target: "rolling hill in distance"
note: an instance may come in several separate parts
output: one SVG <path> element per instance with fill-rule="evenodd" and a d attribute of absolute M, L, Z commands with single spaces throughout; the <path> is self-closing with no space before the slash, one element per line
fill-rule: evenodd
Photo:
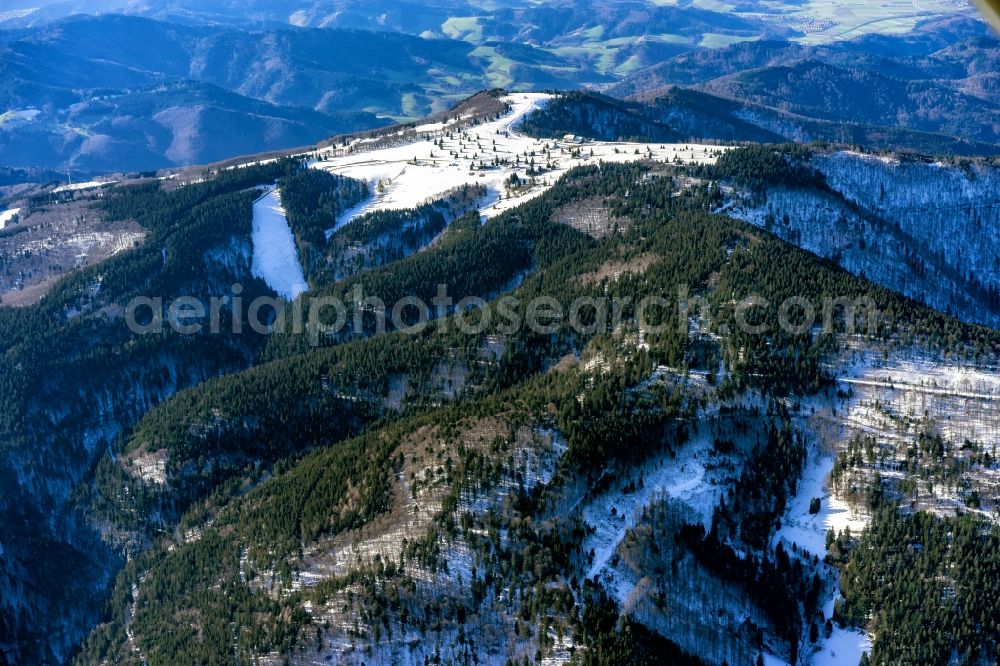
<path fill-rule="evenodd" d="M 294 28 L 276 14 L 255 24 L 210 18 L 230 5 L 198 5 L 183 24 L 140 18 L 136 13 L 168 18 L 185 12 L 183 3 L 126 15 L 77 16 L 42 22 L 49 13 L 87 10 L 87 4 L 56 4 L 0 23 L 0 68 L 4 71 L 0 102 L 0 144 L 8 166 L 74 169 L 80 172 L 143 170 L 216 161 L 237 154 L 304 145 L 332 135 L 428 116 L 481 89 L 496 87 L 531 90 L 599 87 L 616 96 L 655 96 L 671 86 L 691 87 L 750 106 L 740 113 L 775 133 L 797 140 L 830 139 L 878 146 L 869 129 L 833 130 L 830 123 L 894 128 L 953 137 L 974 145 L 960 152 L 988 152 L 997 139 L 992 117 L 997 105 L 996 44 L 982 24 L 956 11 L 943 18 L 928 18 L 901 36 L 865 35 L 820 46 L 804 45 L 794 31 L 781 31 L 765 21 L 701 9 L 639 3 L 529 4 L 497 10 L 479 28 L 459 30 L 438 12 L 476 9 L 463 5 L 426 8 L 394 3 L 381 14 L 346 3 L 325 20 L 304 21 L 325 28 Z M 691 138 L 711 138 L 711 131 L 690 124 L 682 131 Z M 382 24 L 360 21 L 360 16 L 379 16 Z M 707 44 L 708 33 L 729 36 Z"/>

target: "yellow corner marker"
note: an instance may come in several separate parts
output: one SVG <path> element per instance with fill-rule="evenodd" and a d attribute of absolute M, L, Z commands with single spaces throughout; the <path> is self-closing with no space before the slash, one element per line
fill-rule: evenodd
<path fill-rule="evenodd" d="M 976 3 L 980 10 L 986 17 L 997 31 L 1000 31 L 1000 0 L 976 0 Z"/>

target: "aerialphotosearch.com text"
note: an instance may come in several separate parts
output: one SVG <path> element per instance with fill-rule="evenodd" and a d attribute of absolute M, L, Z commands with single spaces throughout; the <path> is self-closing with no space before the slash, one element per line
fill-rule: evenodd
<path fill-rule="evenodd" d="M 703 326 L 712 321 L 716 308 L 705 296 L 693 295 L 688 287 L 681 286 L 673 296 L 648 296 L 634 302 L 627 297 L 580 297 L 567 304 L 551 296 L 538 296 L 524 302 L 511 294 L 488 301 L 474 295 L 455 301 L 444 284 L 437 285 L 437 294 L 428 301 L 416 296 L 406 296 L 389 303 L 375 295 L 365 294 L 361 285 L 357 285 L 344 297 L 303 295 L 291 302 L 270 295 L 244 299 L 242 285 L 234 284 L 227 294 L 205 300 L 185 295 L 166 302 L 162 297 L 139 296 L 130 301 L 123 312 L 127 326 L 135 334 L 162 333 L 168 329 L 183 335 L 241 333 L 248 329 L 263 335 L 280 333 L 307 334 L 313 344 L 346 331 L 421 333 L 435 320 L 439 326 L 455 326 L 461 332 L 473 335 L 489 331 L 511 336 L 525 329 L 538 334 L 551 334 L 566 328 L 584 335 L 615 329 L 624 322 L 632 319 L 644 333 L 659 334 L 674 326 L 687 331 L 693 316 L 697 315 Z M 745 334 L 764 335 L 773 332 L 774 324 L 787 334 L 800 335 L 817 329 L 832 331 L 838 320 L 844 325 L 839 329 L 853 335 L 861 325 L 870 336 L 876 331 L 877 313 L 875 305 L 869 298 L 825 297 L 818 302 L 804 297 L 791 297 L 775 304 L 760 295 L 752 294 L 730 305 L 729 321 Z"/>

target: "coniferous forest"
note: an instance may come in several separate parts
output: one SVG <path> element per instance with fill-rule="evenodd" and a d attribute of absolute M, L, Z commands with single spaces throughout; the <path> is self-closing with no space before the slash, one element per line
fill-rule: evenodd
<path fill-rule="evenodd" d="M 269 4 L 145 2 L 102 18 L 70 16 L 64 2 L 0 10 L 0 163 L 0 200 L 0 664 L 281 666 L 285 664 L 628 665 L 988 664 L 1000 660 L 1000 411 L 1000 176 L 995 38 L 946 1 L 900 16 L 896 6 L 716 5 L 598 0 L 405 3 L 348 0 L 274 13 Z M 31 152 L 60 154 L 59 170 L 25 162 Z M 123 155 L 116 173 L 98 174 L 117 150 Z M 271 151 L 236 158 L 246 145 Z"/>
<path fill-rule="evenodd" d="M 880 317 L 864 336 L 873 345 L 915 345 L 972 359 L 995 356 L 1000 339 L 988 329 L 964 324 L 859 278 L 744 223 L 714 213 L 721 191 L 712 183 L 681 189 L 677 168 L 634 164 L 579 168 L 534 201 L 482 224 L 472 216 L 434 223 L 440 208 L 417 209 L 410 217 L 377 216 L 334 233 L 327 246 L 346 248 L 403 229 L 425 229 L 397 256 L 354 267 L 344 279 L 318 271 L 312 279 L 318 294 L 347 298 L 355 284 L 386 302 L 414 293 L 430 301 L 438 283 L 447 283 L 454 297 L 478 296 L 522 316 L 532 297 L 546 294 L 565 307 L 583 296 L 582 329 L 559 321 L 547 332 L 505 330 L 500 319 L 469 333 L 457 324 L 475 313 L 445 311 L 416 334 L 370 319 L 315 341 L 307 331 L 279 330 L 250 348 L 227 341 L 221 350 L 199 343 L 204 376 L 133 421 L 125 411 L 112 449 L 97 455 L 92 478 L 73 489 L 75 507 L 101 520 L 127 557 L 77 663 L 141 657 L 151 663 L 251 663 L 256 655 L 276 653 L 294 661 L 341 631 L 303 608 L 330 607 L 352 619 L 346 635 L 358 651 L 408 633 L 459 637 L 448 649 L 453 658 L 470 659 L 483 626 L 495 624 L 510 651 L 530 661 L 572 637 L 572 659 L 581 663 L 654 663 L 664 653 L 686 660 L 692 644 L 652 630 L 661 607 L 677 602 L 666 580 L 680 567 L 752 607 L 750 624 L 726 626 L 713 653 L 753 663 L 763 652 L 807 653 L 827 622 L 870 628 L 880 638 L 868 659 L 882 663 L 990 653 L 987 560 L 970 557 L 992 538 L 974 518 L 942 519 L 880 505 L 868 530 L 837 542 L 843 599 L 832 618 L 823 616 L 818 600 L 830 582 L 819 559 L 771 543 L 807 462 L 806 437 L 789 406 L 836 387 L 823 361 L 844 348 L 844 322 L 836 317 L 831 329 L 787 334 L 767 308 L 754 314 L 771 332 L 757 336 L 740 332 L 732 304 L 752 292 L 774 303 L 796 294 L 821 309 L 824 295 L 871 299 Z M 626 544 L 610 560 L 627 569 L 647 560 L 665 568 L 633 607 L 622 606 L 601 582 L 583 575 L 595 562 L 585 515 L 566 508 L 577 487 L 584 505 L 608 493 L 644 493 L 642 474 L 617 491 L 621 471 L 686 455 L 707 429 L 715 432 L 712 457 L 728 485 L 703 522 L 683 509 L 663 507 L 676 529 L 663 534 L 649 512 L 627 531 Z M 69 306 L 93 310 L 140 274 L 164 293 L 200 288 L 170 276 L 172 263 L 200 260 L 169 252 L 171 233 L 196 233 L 198 212 L 183 226 L 168 222 L 180 207 L 233 206 L 233 234 L 245 233 L 249 186 L 295 177 L 299 167 L 290 161 L 203 186 L 204 203 L 148 185 L 111 191 L 105 203 L 115 216 L 140 207 L 151 234 L 163 234 L 168 253 L 133 250 L 118 260 L 121 283 L 108 272 L 97 295 L 80 291 L 87 281 L 62 284 L 33 315 L 53 318 Z M 395 529 L 406 534 L 391 555 L 357 559 L 347 572 L 304 587 L 301 576 L 351 540 Z M 646 297 L 686 292 L 702 297 L 688 327 L 665 326 L 641 338 L 636 304 Z M 624 229 L 600 240 L 549 221 L 553 211 L 578 199 L 599 200 Z M 154 339 L 102 341 L 86 354 L 107 368 L 143 353 L 163 355 L 186 341 L 166 333 Z M 716 178 L 753 173 L 785 179 L 770 155 L 736 151 Z M 546 482 L 526 472 L 540 442 L 565 446 Z M 957 608 L 929 571 L 950 572 L 956 590 L 977 590 Z M 645 311 L 645 326 L 677 320 L 675 304 Z M 940 595 L 929 624 L 908 619 L 928 595 Z M 304 217 L 328 215 L 325 196 L 307 202 Z M 617 322 L 601 309 L 602 296 L 622 302 Z M 888 575 L 912 581 L 886 595 L 880 583 Z M 162 459 L 162 480 L 140 471 Z M 410 513 L 420 529 L 391 527 Z M 32 340 L 23 334 L 16 353 L 30 354 Z M 454 545 L 462 544 L 466 564 L 455 563 Z M 626 268 L 610 279 L 609 260 Z M 427 588 L 426 575 L 449 583 Z M 87 358 L 62 372 L 81 372 Z M 96 387 L 103 374 L 87 372 Z"/>

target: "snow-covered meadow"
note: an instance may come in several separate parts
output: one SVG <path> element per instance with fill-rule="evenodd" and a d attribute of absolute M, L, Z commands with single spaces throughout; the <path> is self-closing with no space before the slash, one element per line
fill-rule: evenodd
<path fill-rule="evenodd" d="M 806 430 L 812 435 L 807 452 L 807 460 L 795 494 L 789 500 L 785 514 L 781 517 L 781 526 L 774 535 L 772 547 L 782 542 L 787 550 L 793 543 L 800 553 L 817 557 L 821 562 L 826 555 L 826 534 L 831 528 L 837 534 L 849 528 L 854 535 L 860 534 L 867 524 L 867 517 L 859 514 L 833 492 L 828 479 L 834 465 L 834 457 L 817 431 L 817 425 L 834 412 L 823 414 L 822 400 L 815 400 L 810 409 L 818 406 L 819 417 L 810 418 Z M 857 664 L 863 652 L 872 652 L 872 638 L 864 631 L 835 624 L 829 637 L 822 635 L 816 646 L 806 645 L 811 654 L 802 663 L 827 666 L 838 664 Z M 821 568 L 828 583 L 823 612 L 825 618 L 832 618 L 834 601 L 840 595 L 836 569 L 821 563 Z M 820 511 L 814 514 L 809 511 L 812 498 L 820 498 Z M 776 666 L 787 662 L 770 655 L 765 663 Z"/>
<path fill-rule="evenodd" d="M 543 107 L 554 96 L 546 93 L 517 93 L 502 98 L 510 105 L 510 111 L 500 118 L 463 129 L 448 130 L 440 123 L 416 127 L 417 140 L 403 145 L 368 149 L 371 139 L 357 139 L 348 145 L 325 149 L 311 166 L 367 182 L 375 194 L 368 201 L 346 213 L 337 222 L 338 227 L 371 210 L 412 208 L 464 184 L 482 184 L 490 193 L 480 209 L 483 217 L 491 217 L 540 195 L 565 173 L 576 166 L 603 162 L 626 162 L 649 158 L 670 163 L 678 159 L 686 163 L 712 163 L 724 147 L 690 144 L 653 144 L 618 142 L 578 142 L 561 138 L 536 139 L 519 134 L 518 126 L 527 115 Z M 524 182 L 530 179 L 526 172 L 533 158 L 536 168 L 552 167 L 536 177 L 536 185 L 509 191 L 506 182 L 515 172 Z M 502 163 L 493 167 L 494 159 Z M 443 140 L 443 148 L 436 143 Z"/>
<path fill-rule="evenodd" d="M 855 514 L 847 504 L 832 493 L 827 480 L 833 468 L 834 460 L 832 456 L 820 453 L 809 459 L 799 483 L 796 495 L 791 498 L 780 528 L 775 535 L 775 543 L 781 540 L 795 544 L 801 549 L 822 559 L 827 551 L 825 539 L 829 528 L 838 533 L 849 527 L 854 534 L 860 534 L 867 522 L 863 517 Z M 820 498 L 820 511 L 815 514 L 809 512 L 811 498 Z"/>

